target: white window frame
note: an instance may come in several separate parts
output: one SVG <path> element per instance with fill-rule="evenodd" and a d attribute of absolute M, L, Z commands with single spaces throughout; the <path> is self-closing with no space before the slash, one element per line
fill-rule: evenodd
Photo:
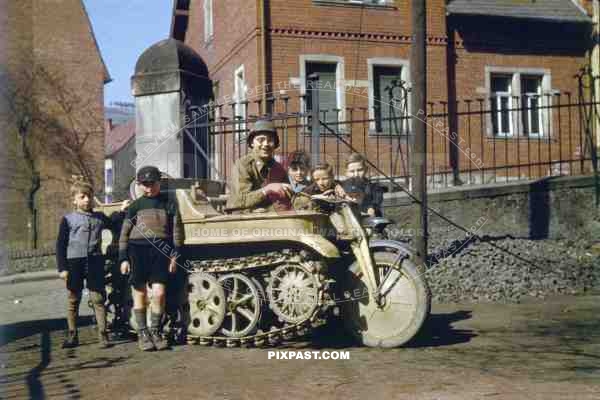
<path fill-rule="evenodd" d="M 213 0 L 204 0 L 203 6 L 204 14 L 204 38 L 206 43 L 212 41 L 214 34 L 214 28 L 213 24 L 214 20 L 213 15 Z"/>
<path fill-rule="evenodd" d="M 492 132 L 494 137 L 514 137 L 515 113 L 513 110 L 513 89 L 515 77 L 515 74 L 493 73 L 490 76 L 490 88 L 491 100 L 496 104 L 496 117 L 501 130 L 500 132 L 496 133 Z M 508 77 L 510 81 L 508 91 L 504 92 L 491 92 L 492 75 Z M 508 127 L 501 126 L 503 121 L 502 114 L 502 99 L 507 98 L 508 116 Z M 492 121 L 495 117 L 490 114 Z M 492 128 L 493 130 L 493 123 Z"/>
<path fill-rule="evenodd" d="M 105 194 L 105 202 L 112 202 L 112 195 L 114 186 L 115 176 L 114 163 L 112 158 L 106 158 L 104 166 Z M 110 177 L 113 179 L 109 179 L 109 171 L 111 171 Z"/>
<path fill-rule="evenodd" d="M 306 95 L 307 90 L 306 85 L 306 63 L 336 63 L 336 105 L 339 110 L 339 121 L 345 121 L 345 93 L 344 62 L 344 58 L 339 56 L 324 54 L 304 54 L 299 56 L 300 77 L 300 91 L 301 95 Z M 302 112 L 306 114 L 307 108 L 306 100 L 302 100 Z M 340 124 L 340 134 L 342 130 L 342 126 Z"/>
<path fill-rule="evenodd" d="M 495 135 L 493 131 L 491 112 L 491 107 L 486 119 L 486 132 L 489 138 L 508 138 L 515 137 L 522 138 L 527 137 L 533 139 L 551 139 L 553 130 L 553 123 L 551 115 L 552 96 L 548 96 L 554 93 L 551 82 L 551 70 L 543 68 L 533 68 L 505 67 L 485 66 L 485 79 L 486 91 L 489 95 L 488 99 L 492 98 L 493 94 L 491 90 L 491 79 L 492 75 L 511 75 L 511 89 L 509 97 L 509 109 L 513 109 L 513 97 L 517 96 L 520 100 L 517 108 L 521 110 L 525 108 L 521 91 L 521 75 L 536 76 L 542 77 L 542 83 L 539 108 L 540 108 L 540 120 L 541 134 L 530 134 L 526 136 L 524 133 L 521 111 L 510 111 L 509 121 L 510 129 L 509 135 Z"/>
<path fill-rule="evenodd" d="M 526 116 L 528 123 L 528 128 L 530 131 L 527 136 L 535 138 L 542 138 L 546 136 L 547 122 L 545 115 L 548 110 L 543 108 L 544 101 L 543 88 L 543 84 L 544 76 L 536 74 L 522 74 L 519 80 L 522 80 L 523 76 L 530 77 L 541 77 L 541 85 L 538 93 L 526 93 L 522 92 L 521 97 L 522 101 L 526 101 L 526 104 L 522 104 L 523 110 L 528 109 L 526 112 Z M 539 132 L 533 133 L 531 131 L 532 122 L 531 107 L 531 100 L 536 97 L 539 99 L 538 106 Z M 523 129 L 523 134 L 524 133 L 524 126 Z"/>
<path fill-rule="evenodd" d="M 235 113 L 233 121 L 238 121 L 234 118 L 237 116 L 241 116 L 243 122 L 238 124 L 234 124 L 234 127 L 242 130 L 246 130 L 246 123 L 245 121 L 247 118 L 245 105 L 239 103 L 247 100 L 247 88 L 245 76 L 245 69 L 243 64 L 234 70 L 234 90 L 233 99 L 235 102 L 235 107 L 234 109 Z M 245 137 L 247 135 L 239 135 L 239 134 L 235 137 L 239 140 Z"/>
<path fill-rule="evenodd" d="M 374 76 L 374 71 L 375 67 L 401 67 L 401 79 L 406 82 L 410 82 L 410 63 L 407 59 L 384 57 L 367 58 L 368 74 L 368 98 L 369 118 L 370 122 L 369 131 L 370 134 L 386 134 L 383 132 L 377 132 L 376 126 L 374 105 L 375 107 L 374 90 L 375 85 Z M 411 108 L 410 91 L 407 97 L 408 104 L 406 109 L 409 117 L 411 114 Z M 405 119 L 405 125 L 402 130 L 405 132 L 410 132 L 410 123 L 409 119 Z"/>

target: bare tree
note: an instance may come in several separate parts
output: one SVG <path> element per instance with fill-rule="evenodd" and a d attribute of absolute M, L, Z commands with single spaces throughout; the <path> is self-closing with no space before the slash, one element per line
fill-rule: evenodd
<path fill-rule="evenodd" d="M 103 126 L 97 117 L 97 107 L 86 93 L 79 93 L 72 89 L 72 85 L 58 72 L 52 72 L 41 66 L 34 65 L 16 72 L 0 71 L 0 95 L 4 104 L 6 131 L 9 147 L 8 151 L 10 160 L 8 173 L 11 178 L 4 183 L 5 189 L 14 190 L 22 194 L 29 212 L 30 230 L 29 242 L 34 249 L 38 246 L 37 194 L 42 186 L 52 180 L 65 181 L 72 175 L 81 175 L 94 186 L 97 181 L 99 171 L 97 166 L 98 152 L 104 149 L 91 148 L 89 139 L 103 135 Z M 62 173 L 55 174 L 45 173 L 43 166 L 43 159 L 53 159 L 55 165 L 59 165 Z"/>

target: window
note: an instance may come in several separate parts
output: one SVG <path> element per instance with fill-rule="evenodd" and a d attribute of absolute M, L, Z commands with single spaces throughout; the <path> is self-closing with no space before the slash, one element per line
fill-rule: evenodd
<path fill-rule="evenodd" d="M 518 137 L 545 138 L 550 136 L 551 128 L 551 120 L 550 113 L 551 99 L 547 94 L 551 92 L 550 75 L 547 70 L 531 69 L 487 68 L 487 72 L 490 97 L 489 135 L 496 137 Z"/>
<path fill-rule="evenodd" d="M 367 60 L 368 66 L 369 106 L 370 132 L 379 134 L 392 135 L 398 135 L 407 134 L 409 129 L 409 95 L 406 83 L 409 79 L 409 65 L 407 60 L 391 58 L 373 58 Z"/>
<path fill-rule="evenodd" d="M 112 202 L 112 195 L 114 183 L 113 168 L 113 159 L 105 159 L 105 202 Z"/>
<path fill-rule="evenodd" d="M 407 96 L 405 91 L 401 85 L 401 67 L 392 67 L 376 66 L 374 69 L 374 108 L 376 128 L 376 132 L 401 134 L 403 122 L 396 119 L 407 116 Z"/>
<path fill-rule="evenodd" d="M 246 123 L 246 113 L 247 109 L 246 104 L 246 94 L 247 88 L 245 82 L 244 66 L 243 65 L 235 70 L 234 77 L 234 90 L 235 112 L 234 120 L 235 119 L 240 122 L 235 127 L 238 131 L 238 138 L 240 139 L 245 137 Z"/>
<path fill-rule="evenodd" d="M 313 91 L 318 91 L 318 100 L 319 118 L 326 123 L 337 123 L 337 104 L 336 75 L 337 65 L 333 63 L 326 63 L 310 62 L 306 64 L 306 89 L 307 87 L 306 110 L 309 114 L 313 109 Z M 322 133 L 326 133 L 325 129 Z"/>
<path fill-rule="evenodd" d="M 521 76 L 521 88 L 523 107 L 524 109 L 521 115 L 523 127 L 523 135 L 534 137 L 539 137 L 543 136 L 542 111 L 541 105 L 542 83 L 542 76 L 526 75 Z"/>
<path fill-rule="evenodd" d="M 512 98 L 511 87 L 512 75 L 493 75 L 491 78 L 491 88 L 492 92 L 491 107 L 491 112 L 493 131 L 494 136 L 502 136 L 507 137 L 513 135 L 512 112 Z"/>
<path fill-rule="evenodd" d="M 341 57 L 323 54 L 315 55 L 300 55 L 300 79 L 301 93 L 306 95 L 303 105 L 303 111 L 309 114 L 313 109 L 313 101 L 312 96 L 315 91 L 319 99 L 318 107 L 320 120 L 328 124 L 329 128 L 337 132 L 342 130 L 337 124 L 338 121 L 343 121 L 345 117 L 344 64 L 344 59 Z M 326 134 L 331 132 L 323 126 L 320 133 Z M 306 119 L 304 123 L 310 125 Z"/>
<path fill-rule="evenodd" d="M 210 42 L 213 37 L 213 0 L 204 0 L 204 34 L 205 42 Z"/>

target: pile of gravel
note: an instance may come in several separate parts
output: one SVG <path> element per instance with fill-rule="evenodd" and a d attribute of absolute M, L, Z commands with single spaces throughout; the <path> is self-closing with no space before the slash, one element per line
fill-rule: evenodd
<path fill-rule="evenodd" d="M 502 239 L 490 242 L 511 252 L 517 257 L 495 248 L 487 242 L 475 240 L 467 242 L 464 246 L 445 240 L 434 244 L 430 243 L 431 255 L 437 254 L 440 258 L 426 273 L 434 302 L 446 303 L 459 302 L 491 302 L 512 303 L 519 302 L 524 295 L 541 298 L 554 294 L 580 294 L 593 289 L 600 289 L 600 256 L 591 249 L 582 246 L 583 241 L 573 241 L 510 239 Z"/>

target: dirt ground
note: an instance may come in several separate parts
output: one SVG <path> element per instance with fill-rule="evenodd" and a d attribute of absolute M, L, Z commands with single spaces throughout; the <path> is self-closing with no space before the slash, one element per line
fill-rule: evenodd
<path fill-rule="evenodd" d="M 39 282 L 2 288 L 0 300 L 4 306 L 0 313 L 2 334 L 0 344 L 0 398 L 5 399 L 36 398 L 97 399 L 268 399 L 296 398 L 465 400 L 472 399 L 600 399 L 600 294 L 575 297 L 556 297 L 544 300 L 529 300 L 519 305 L 483 304 L 434 305 L 430 318 L 416 341 L 404 348 L 384 350 L 357 347 L 336 330 L 321 330 L 318 337 L 290 344 L 277 350 L 349 351 L 350 360 L 268 360 L 268 352 L 275 349 L 235 349 L 182 346 L 165 352 L 140 353 L 134 342 L 119 341 L 111 349 L 97 350 L 95 335 L 89 317 L 83 318 L 88 325 L 81 330 L 82 347 L 68 350 L 59 348 L 63 337 L 62 294 L 58 285 Z"/>

